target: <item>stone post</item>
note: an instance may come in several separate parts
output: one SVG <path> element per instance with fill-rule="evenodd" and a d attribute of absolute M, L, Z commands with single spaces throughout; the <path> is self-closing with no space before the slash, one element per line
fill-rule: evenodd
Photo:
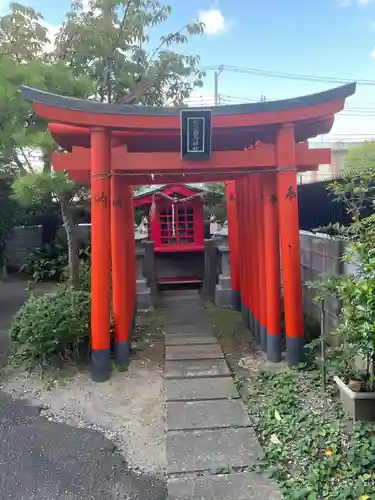
<path fill-rule="evenodd" d="M 152 309 L 152 299 L 151 288 L 147 285 L 147 281 L 144 275 L 143 268 L 143 260 L 145 252 L 145 249 L 143 244 L 146 238 L 146 237 L 137 230 L 135 232 L 136 260 L 136 302 L 138 311 L 143 310 L 143 311 Z"/>
<path fill-rule="evenodd" d="M 211 239 L 205 239 L 204 242 L 205 247 L 204 254 L 204 275 L 202 291 L 202 296 L 205 300 L 214 301 L 215 299 L 215 290 L 217 278 L 217 251 L 215 241 Z"/>
<path fill-rule="evenodd" d="M 157 295 L 158 289 L 156 279 L 155 263 L 155 259 L 154 242 L 146 239 L 142 244 L 143 249 L 144 247 L 143 266 L 143 273 L 147 281 L 147 285 L 151 288 L 151 294 L 154 299 Z"/>
<path fill-rule="evenodd" d="M 228 233 L 228 228 L 225 224 L 222 229 L 217 234 L 217 247 L 220 253 L 221 261 L 221 274 L 219 275 L 219 279 L 215 289 L 215 304 L 219 307 L 233 307 L 234 300 L 231 282 L 229 254 Z"/>

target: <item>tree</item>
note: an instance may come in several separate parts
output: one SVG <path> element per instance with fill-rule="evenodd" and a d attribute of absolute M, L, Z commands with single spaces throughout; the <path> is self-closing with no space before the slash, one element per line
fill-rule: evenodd
<path fill-rule="evenodd" d="M 205 198 L 205 216 L 207 220 L 211 213 L 215 214 L 218 220 L 223 221 L 226 219 L 226 207 L 225 186 L 224 182 L 216 182 L 214 183 L 205 183 L 205 188 L 209 190 Z"/>
<path fill-rule="evenodd" d="M 0 56 L 5 56 L 14 63 L 21 64 L 38 59 L 46 60 L 46 52 L 45 48 L 49 41 L 47 29 L 42 23 L 44 18 L 32 8 L 15 2 L 10 4 L 10 12 L 0 18 Z"/>
<path fill-rule="evenodd" d="M 179 105 L 190 94 L 194 87 L 202 85 L 203 72 L 198 67 L 199 57 L 182 55 L 172 50 L 174 45 L 187 43 L 190 35 L 200 34 L 204 31 L 202 23 L 191 23 L 174 33 L 161 37 L 153 49 L 148 31 L 168 18 L 172 8 L 163 5 L 157 0 L 90 0 L 88 10 L 83 8 L 82 2 L 75 0 L 56 38 L 54 51 L 46 53 L 47 32 L 43 24 L 43 17 L 32 9 L 18 4 L 12 4 L 10 14 L 0 19 L 0 62 L 3 66 L 4 72 L 0 70 L 0 88 L 3 79 L 4 89 L 0 95 L 0 109 L 9 120 L 0 136 L 0 155 L 3 163 L 16 168 L 23 177 L 17 180 L 14 187 L 16 197 L 25 205 L 36 202 L 43 203 L 52 199 L 59 200 L 69 245 L 69 257 L 72 285 L 77 283 L 77 259 L 73 255 L 76 249 L 70 203 L 82 189 L 64 178 L 51 173 L 51 154 L 56 148 L 43 122 L 36 117 L 29 104 L 22 101 L 18 88 L 24 83 L 50 92 L 84 98 L 90 97 L 106 102 L 161 105 L 166 103 Z M 31 149 L 41 152 L 42 172 L 37 172 L 30 160 Z"/>
<path fill-rule="evenodd" d="M 337 199 L 344 202 L 347 208 L 348 213 L 352 216 L 354 221 L 358 221 L 364 209 L 372 206 L 375 193 L 375 142 L 365 142 L 360 145 L 350 149 L 346 158 L 343 173 L 344 179 L 333 183 L 329 187 Z"/>
<path fill-rule="evenodd" d="M 180 104 L 189 96 L 194 87 L 202 86 L 203 73 L 199 68 L 199 56 L 184 55 L 172 50 L 173 46 L 187 44 L 190 36 L 203 34 L 203 24 L 198 22 L 187 24 L 178 31 L 163 36 L 154 44 L 149 30 L 167 20 L 171 13 L 171 6 L 163 5 L 157 0 L 90 0 L 88 9 L 84 9 L 81 1 L 74 0 L 56 39 L 56 53 L 58 58 L 66 62 L 76 75 L 89 75 L 95 83 L 95 98 L 105 102 L 158 105 L 167 103 Z"/>
<path fill-rule="evenodd" d="M 46 45 L 49 41 L 46 28 L 43 24 L 43 17 L 33 9 L 17 3 L 10 3 L 10 12 L 0 18 L 0 165 L 15 168 L 22 174 L 33 170 L 34 165 L 31 160 L 37 150 L 41 156 L 40 160 L 49 169 L 49 162 L 44 162 L 46 152 L 42 147 L 47 144 L 47 150 L 51 148 L 51 142 L 48 138 L 46 123 L 34 115 L 31 104 L 23 100 L 20 91 L 20 85 L 26 85 L 33 86 L 46 91 L 60 93 L 72 96 L 85 98 L 92 93 L 93 88 L 88 77 L 73 75 L 71 70 L 62 62 L 57 61 L 52 55 L 46 52 Z"/>
<path fill-rule="evenodd" d="M 52 216 L 56 201 L 60 204 L 62 217 L 67 236 L 69 252 L 70 278 L 73 285 L 77 285 L 78 268 L 77 259 L 72 254 L 77 248 L 74 233 L 74 226 L 70 207 L 71 193 L 82 193 L 82 187 L 54 175 L 51 170 L 51 155 L 57 148 L 48 131 L 45 122 L 36 117 L 30 104 L 22 100 L 19 90 L 20 85 L 32 83 L 39 88 L 54 92 L 59 92 L 69 95 L 85 97 L 91 92 L 92 88 L 86 77 L 75 78 L 69 69 L 61 63 L 47 62 L 42 62 L 25 63 L 19 66 L 12 65 L 4 56 L 0 62 L 0 112 L 4 119 L 0 128 L 0 157 L 6 168 L 19 176 L 15 182 L 17 199 L 22 205 L 30 207 L 31 200 L 34 207 L 39 206 L 42 214 L 43 232 L 42 241 L 46 242 L 54 238 L 56 231 L 55 220 Z M 28 182 L 30 191 L 36 190 L 34 197 L 26 196 L 26 186 Z M 7 72 L 3 75 L 1 68 L 7 67 Z M 18 182 L 25 189 L 18 189 Z M 33 151 L 36 156 L 37 160 L 33 159 Z M 63 182 L 67 184 L 63 190 Z"/>
<path fill-rule="evenodd" d="M 2 174 L 0 176 L 0 254 L 1 274 L 3 277 L 6 273 L 6 265 L 4 257 L 4 253 L 6 249 L 9 238 L 15 225 L 18 209 L 17 203 L 12 199 L 11 192 L 11 188 L 12 182 L 8 174 Z"/>
<path fill-rule="evenodd" d="M 74 227 L 70 207 L 66 205 L 70 199 L 69 193 L 82 191 L 81 186 L 74 186 L 69 182 L 51 174 L 51 155 L 57 148 L 48 131 L 45 122 L 36 116 L 30 103 L 23 100 L 20 91 L 20 85 L 30 85 L 46 91 L 83 98 L 87 98 L 93 90 L 89 77 L 84 75 L 76 76 L 65 63 L 46 53 L 47 31 L 43 24 L 43 17 L 32 9 L 18 4 L 11 4 L 11 12 L 0 18 L 0 167 L 13 175 L 24 176 L 23 180 L 16 180 L 16 189 L 17 199 L 25 206 L 30 207 L 30 198 L 27 194 L 26 184 L 29 183 L 29 191 L 37 190 L 32 199 L 35 207 L 39 208 L 43 227 L 42 242 L 48 242 L 54 239 L 57 230 L 54 216 L 56 202 L 60 204 L 62 216 L 67 234 L 70 252 L 77 246 L 74 240 Z M 77 273 L 75 259 L 70 255 L 71 282 L 76 283 Z M 62 190 L 62 182 L 66 182 L 66 186 Z M 19 189 L 18 181 L 24 188 Z M 42 188 L 46 189 L 42 196 Z"/>
<path fill-rule="evenodd" d="M 44 171 L 37 173 L 32 172 L 17 178 L 13 185 L 14 196 L 26 207 L 34 205 L 42 201 L 46 193 L 52 193 L 53 200 L 59 202 L 68 245 L 68 256 L 70 276 L 70 282 L 74 289 L 79 287 L 79 261 L 77 240 L 74 233 L 75 223 L 72 208 L 72 201 L 88 196 L 85 188 L 74 183 L 68 179 L 64 173 L 58 172 L 57 173 Z"/>

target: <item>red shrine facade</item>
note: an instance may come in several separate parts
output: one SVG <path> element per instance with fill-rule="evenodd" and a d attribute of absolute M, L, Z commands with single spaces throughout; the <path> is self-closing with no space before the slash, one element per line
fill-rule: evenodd
<path fill-rule="evenodd" d="M 134 196 L 134 207 L 147 207 L 150 239 L 154 242 L 154 249 L 156 253 L 173 252 L 192 252 L 204 250 L 204 225 L 203 198 L 205 189 L 194 185 L 180 184 L 154 186 Z"/>
<path fill-rule="evenodd" d="M 292 99 L 215 107 L 211 109 L 117 105 L 65 97 L 23 87 L 22 91 L 24 98 L 33 102 L 36 114 L 49 122 L 49 129 L 55 140 L 67 152 L 55 154 L 52 160 L 55 171 L 66 171 L 71 179 L 91 186 L 91 245 L 92 249 L 91 316 L 92 377 L 96 380 L 106 380 L 110 377 L 111 309 L 114 321 L 114 354 L 117 365 L 128 363 L 131 351 L 130 337 L 135 307 L 135 269 L 133 185 L 216 182 L 227 181 L 228 225 L 232 289 L 240 299 L 244 319 L 270 360 L 280 362 L 282 355 L 282 302 L 285 316 L 286 359 L 291 366 L 303 361 L 304 333 L 298 213 L 297 172 L 318 170 L 318 164 L 330 164 L 330 149 L 309 149 L 308 139 L 330 132 L 336 114 L 344 108 L 345 100 L 356 91 L 354 83 L 315 94 Z M 166 248 L 171 237 L 167 214 L 164 220 Z M 280 261 L 282 274 L 282 288 L 280 281 Z"/>
<path fill-rule="evenodd" d="M 154 262 L 155 280 L 158 285 L 189 284 L 201 284 L 204 277 L 204 215 L 203 198 L 206 191 L 202 186 L 192 184 L 188 185 L 180 183 L 151 186 L 144 189 L 134 197 L 134 207 L 142 207 L 148 221 L 149 229 L 149 239 L 153 242 L 154 252 Z"/>

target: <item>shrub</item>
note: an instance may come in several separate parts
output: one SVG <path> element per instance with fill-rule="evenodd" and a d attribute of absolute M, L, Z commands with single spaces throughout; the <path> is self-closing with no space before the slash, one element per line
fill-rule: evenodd
<path fill-rule="evenodd" d="M 52 362 L 61 361 L 72 359 L 76 361 L 86 358 L 89 347 L 90 325 L 90 293 L 65 287 L 59 289 L 56 293 L 39 296 L 32 295 L 18 313 L 10 330 L 11 339 L 16 343 L 17 349 L 16 358 L 26 360 L 31 364 L 48 364 Z"/>
<path fill-rule="evenodd" d="M 91 288 L 91 266 L 90 262 L 86 262 L 81 260 L 79 270 L 79 290 L 90 292 Z M 69 278 L 69 268 L 67 265 L 63 273 L 62 285 L 70 287 Z"/>
<path fill-rule="evenodd" d="M 56 242 L 52 244 L 46 244 L 36 249 L 29 255 L 25 264 L 21 267 L 20 272 L 24 272 L 32 276 L 33 282 L 54 280 L 57 281 L 64 280 L 68 280 L 70 276 L 68 262 L 68 250 L 66 242 Z M 90 245 L 81 245 L 78 251 L 78 255 L 81 266 L 85 266 L 89 264 L 91 257 L 91 250 Z M 87 270 L 81 273 L 84 278 Z"/>
<path fill-rule="evenodd" d="M 46 244 L 34 250 L 29 256 L 25 264 L 21 267 L 20 272 L 24 272 L 32 276 L 34 282 L 49 280 L 53 279 L 54 280 L 59 281 L 68 262 L 67 247 L 59 243 L 55 243 L 53 244 Z"/>
<path fill-rule="evenodd" d="M 84 291 L 89 292 L 91 291 L 91 266 L 90 264 L 85 262 L 86 263 L 81 263 L 79 274 L 80 280 L 80 289 Z"/>

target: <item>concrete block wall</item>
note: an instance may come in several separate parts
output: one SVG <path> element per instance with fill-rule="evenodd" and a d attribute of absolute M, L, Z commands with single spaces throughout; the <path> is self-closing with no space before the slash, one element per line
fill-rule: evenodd
<path fill-rule="evenodd" d="M 41 246 L 42 230 L 41 226 L 34 226 L 32 227 L 17 227 L 14 229 L 6 249 L 5 256 L 8 268 L 18 270 L 27 260 L 30 254 L 37 248 Z M 80 224 L 75 229 L 77 236 L 79 242 L 83 244 L 88 243 L 90 239 L 91 224 Z M 58 230 L 57 237 L 60 241 L 66 241 L 66 234 L 65 229 L 62 227 Z"/>
<path fill-rule="evenodd" d="M 75 227 L 75 232 L 79 243 L 83 244 L 87 244 L 90 242 L 91 230 L 91 224 L 87 223 L 88 224 L 79 224 L 79 225 Z M 57 234 L 57 238 L 62 241 L 66 241 L 66 232 L 63 226 L 58 230 Z"/>
<path fill-rule="evenodd" d="M 334 275 L 351 274 L 355 268 L 354 264 L 347 265 L 342 262 L 342 257 L 347 247 L 348 243 L 342 240 L 333 238 L 323 234 L 317 234 L 301 231 L 300 234 L 301 258 L 302 279 L 303 287 L 303 301 L 305 313 L 309 314 L 320 322 L 320 305 L 312 300 L 320 293 L 315 290 L 307 286 L 306 282 L 316 281 L 324 277 L 328 277 Z M 329 295 L 325 297 L 325 317 L 326 331 L 329 332 L 337 329 L 341 306 L 340 301 L 334 297 Z"/>
<path fill-rule="evenodd" d="M 15 228 L 9 241 L 5 252 L 5 256 L 8 268 L 18 270 L 26 261 L 31 252 L 32 252 L 41 245 L 42 230 L 41 227 L 35 226 L 37 227 L 17 227 Z"/>

